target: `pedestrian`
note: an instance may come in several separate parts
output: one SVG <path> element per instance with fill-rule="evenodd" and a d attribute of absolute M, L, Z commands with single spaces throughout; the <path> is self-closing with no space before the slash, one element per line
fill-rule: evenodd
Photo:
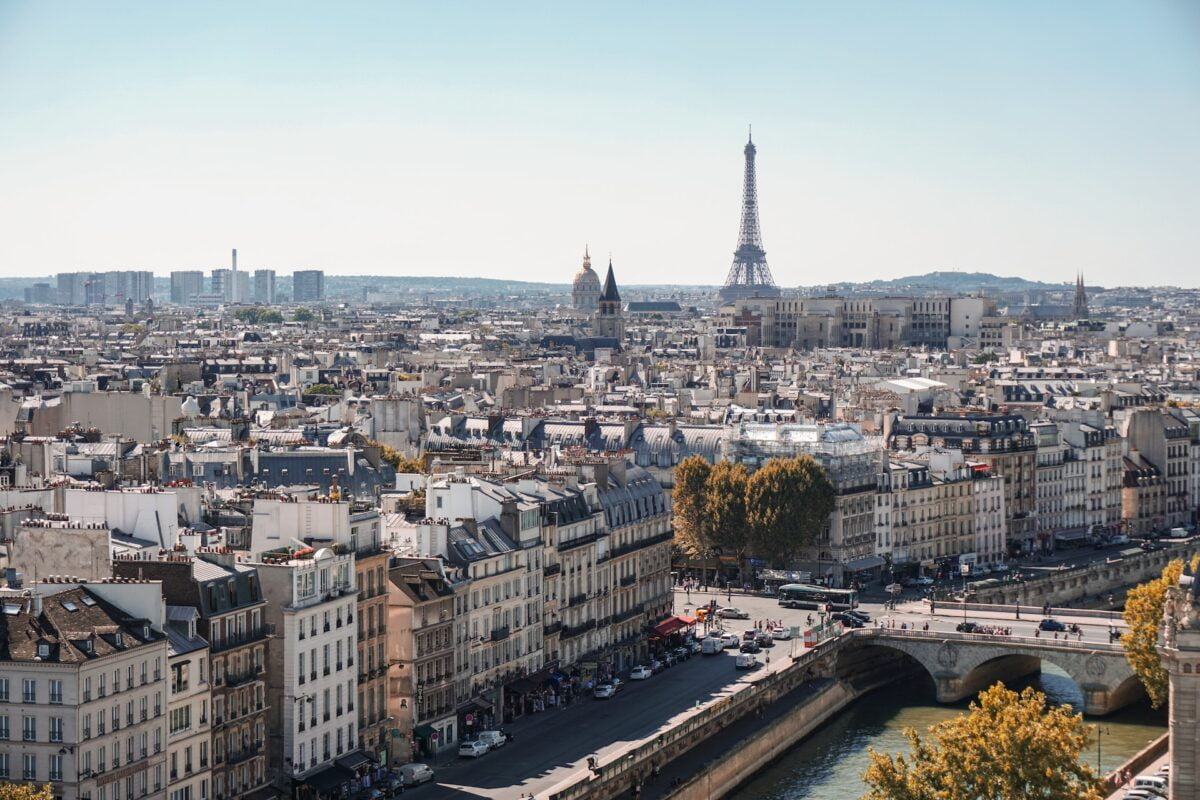
<path fill-rule="evenodd" d="M 1040 628 L 1035 628 L 1035 638 L 1040 638 Z"/>
<path fill-rule="evenodd" d="M 1016 619 L 1020 620 L 1020 608 L 1019 603 L 1015 608 L 1015 613 Z"/>

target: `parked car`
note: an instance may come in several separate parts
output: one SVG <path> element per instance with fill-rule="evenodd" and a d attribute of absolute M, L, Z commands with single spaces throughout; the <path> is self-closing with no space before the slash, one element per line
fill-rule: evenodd
<path fill-rule="evenodd" d="M 384 791 L 386 797 L 398 797 L 404 790 L 404 783 L 402 777 L 395 772 L 387 772 L 375 785 Z"/>
<path fill-rule="evenodd" d="M 412 786 L 427 782 L 433 781 L 435 774 L 433 769 L 424 763 L 410 763 L 402 766 L 397 770 L 399 779 L 404 786 Z"/>
<path fill-rule="evenodd" d="M 1156 775 L 1143 775 L 1134 779 L 1131 788 L 1137 790 L 1144 789 L 1167 798 L 1169 781 L 1167 777 Z"/>
<path fill-rule="evenodd" d="M 618 677 L 615 676 L 605 682 L 612 684 L 614 691 L 620 692 L 619 691 L 624 688 L 624 682 Z"/>
<path fill-rule="evenodd" d="M 370 787 L 359 790 L 350 795 L 350 800 L 383 800 L 384 796 L 384 792 L 379 787 Z"/>
<path fill-rule="evenodd" d="M 856 617 L 844 612 L 836 612 L 830 616 L 834 620 L 842 622 L 846 627 L 855 628 L 860 628 L 864 627 L 864 622 Z"/>
<path fill-rule="evenodd" d="M 777 627 L 771 630 L 771 635 L 774 640 L 782 641 L 791 640 L 791 632 L 790 628 L 784 627 Z"/>
<path fill-rule="evenodd" d="M 460 757 L 476 758 L 488 752 L 488 745 L 482 741 L 476 740 L 469 740 L 461 743 L 458 752 Z"/>
<path fill-rule="evenodd" d="M 684 645 L 694 654 L 698 654 L 702 652 L 702 645 L 701 641 L 695 639 L 691 639 Z"/>
<path fill-rule="evenodd" d="M 747 669 L 753 669 L 760 665 L 756 657 L 750 653 L 743 652 L 737 655 L 735 662 L 735 668 L 740 670 Z"/>
<path fill-rule="evenodd" d="M 673 651 L 677 661 L 687 660 L 691 658 L 692 652 L 690 648 L 681 646 L 677 648 Z"/>
<path fill-rule="evenodd" d="M 718 617 L 726 619 L 749 619 L 750 617 L 749 613 L 735 607 L 723 607 L 717 613 Z"/>
<path fill-rule="evenodd" d="M 603 683 L 596 685 L 593 691 L 593 696 L 597 699 L 608 699 L 613 697 L 616 691 L 614 687 L 611 683 Z"/>
<path fill-rule="evenodd" d="M 636 667 L 630 672 L 630 680 L 644 680 L 649 678 L 653 673 L 651 669 L 647 666 L 642 665 Z"/>
<path fill-rule="evenodd" d="M 648 665 L 653 673 L 656 674 L 662 671 L 666 667 L 658 658 L 652 658 Z"/>
<path fill-rule="evenodd" d="M 979 628 L 979 624 L 972 621 L 964 621 L 957 624 L 956 631 L 960 632 L 973 633 Z"/>
<path fill-rule="evenodd" d="M 922 576 L 915 579 L 915 584 L 919 586 L 931 586 L 935 584 L 935 580 L 926 576 Z"/>
<path fill-rule="evenodd" d="M 753 640 L 748 640 L 743 643 L 740 648 L 740 653 L 749 653 L 753 654 L 761 651 L 761 648 L 757 642 Z"/>
<path fill-rule="evenodd" d="M 726 649 L 737 648 L 740 644 L 741 641 L 737 634 L 729 633 L 723 635 L 721 638 Z"/>
<path fill-rule="evenodd" d="M 1040 621 L 1038 626 L 1040 630 L 1045 631 L 1060 632 L 1068 630 L 1065 624 L 1053 618 L 1045 618 Z"/>
<path fill-rule="evenodd" d="M 477 738 L 487 744 L 490 750 L 494 750 L 503 746 L 507 741 L 507 737 L 503 732 L 496 730 L 486 730 L 478 733 Z"/>
<path fill-rule="evenodd" d="M 723 651 L 725 646 L 724 641 L 718 638 L 714 638 L 710 637 L 705 639 L 701 644 L 702 647 L 701 651 L 703 655 L 710 655 L 719 654 Z"/>

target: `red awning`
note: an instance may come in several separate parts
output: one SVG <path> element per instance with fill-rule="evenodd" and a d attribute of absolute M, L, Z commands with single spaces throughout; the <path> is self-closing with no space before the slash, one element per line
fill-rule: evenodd
<path fill-rule="evenodd" d="M 654 627 L 654 632 L 658 635 L 663 637 L 668 636 L 676 632 L 686 624 L 678 617 L 673 616 L 668 618 Z"/>
<path fill-rule="evenodd" d="M 690 617 L 681 615 L 677 617 L 684 625 L 689 626 L 696 624 L 697 620 L 695 617 Z"/>

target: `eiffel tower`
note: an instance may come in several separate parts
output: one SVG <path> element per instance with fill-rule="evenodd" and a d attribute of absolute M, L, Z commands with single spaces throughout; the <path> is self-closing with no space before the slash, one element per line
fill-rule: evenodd
<path fill-rule="evenodd" d="M 762 244 L 759 223 L 755 161 L 756 150 L 751 135 L 744 149 L 745 163 L 743 198 L 738 246 L 724 286 L 720 291 L 720 299 L 725 303 L 741 298 L 756 296 L 765 297 L 779 297 L 781 293 L 773 281 Z"/>

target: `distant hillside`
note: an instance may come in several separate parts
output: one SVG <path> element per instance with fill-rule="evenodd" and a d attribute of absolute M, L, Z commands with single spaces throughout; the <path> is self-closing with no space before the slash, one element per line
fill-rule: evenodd
<path fill-rule="evenodd" d="M 859 283 L 841 283 L 832 285 L 835 290 L 900 292 L 908 290 L 932 290 L 956 293 L 964 293 L 984 291 L 991 293 L 1056 290 L 1062 290 L 1068 283 L 1049 283 L 1018 277 L 998 276 L 993 274 L 978 272 L 934 271 L 927 274 Z"/>

